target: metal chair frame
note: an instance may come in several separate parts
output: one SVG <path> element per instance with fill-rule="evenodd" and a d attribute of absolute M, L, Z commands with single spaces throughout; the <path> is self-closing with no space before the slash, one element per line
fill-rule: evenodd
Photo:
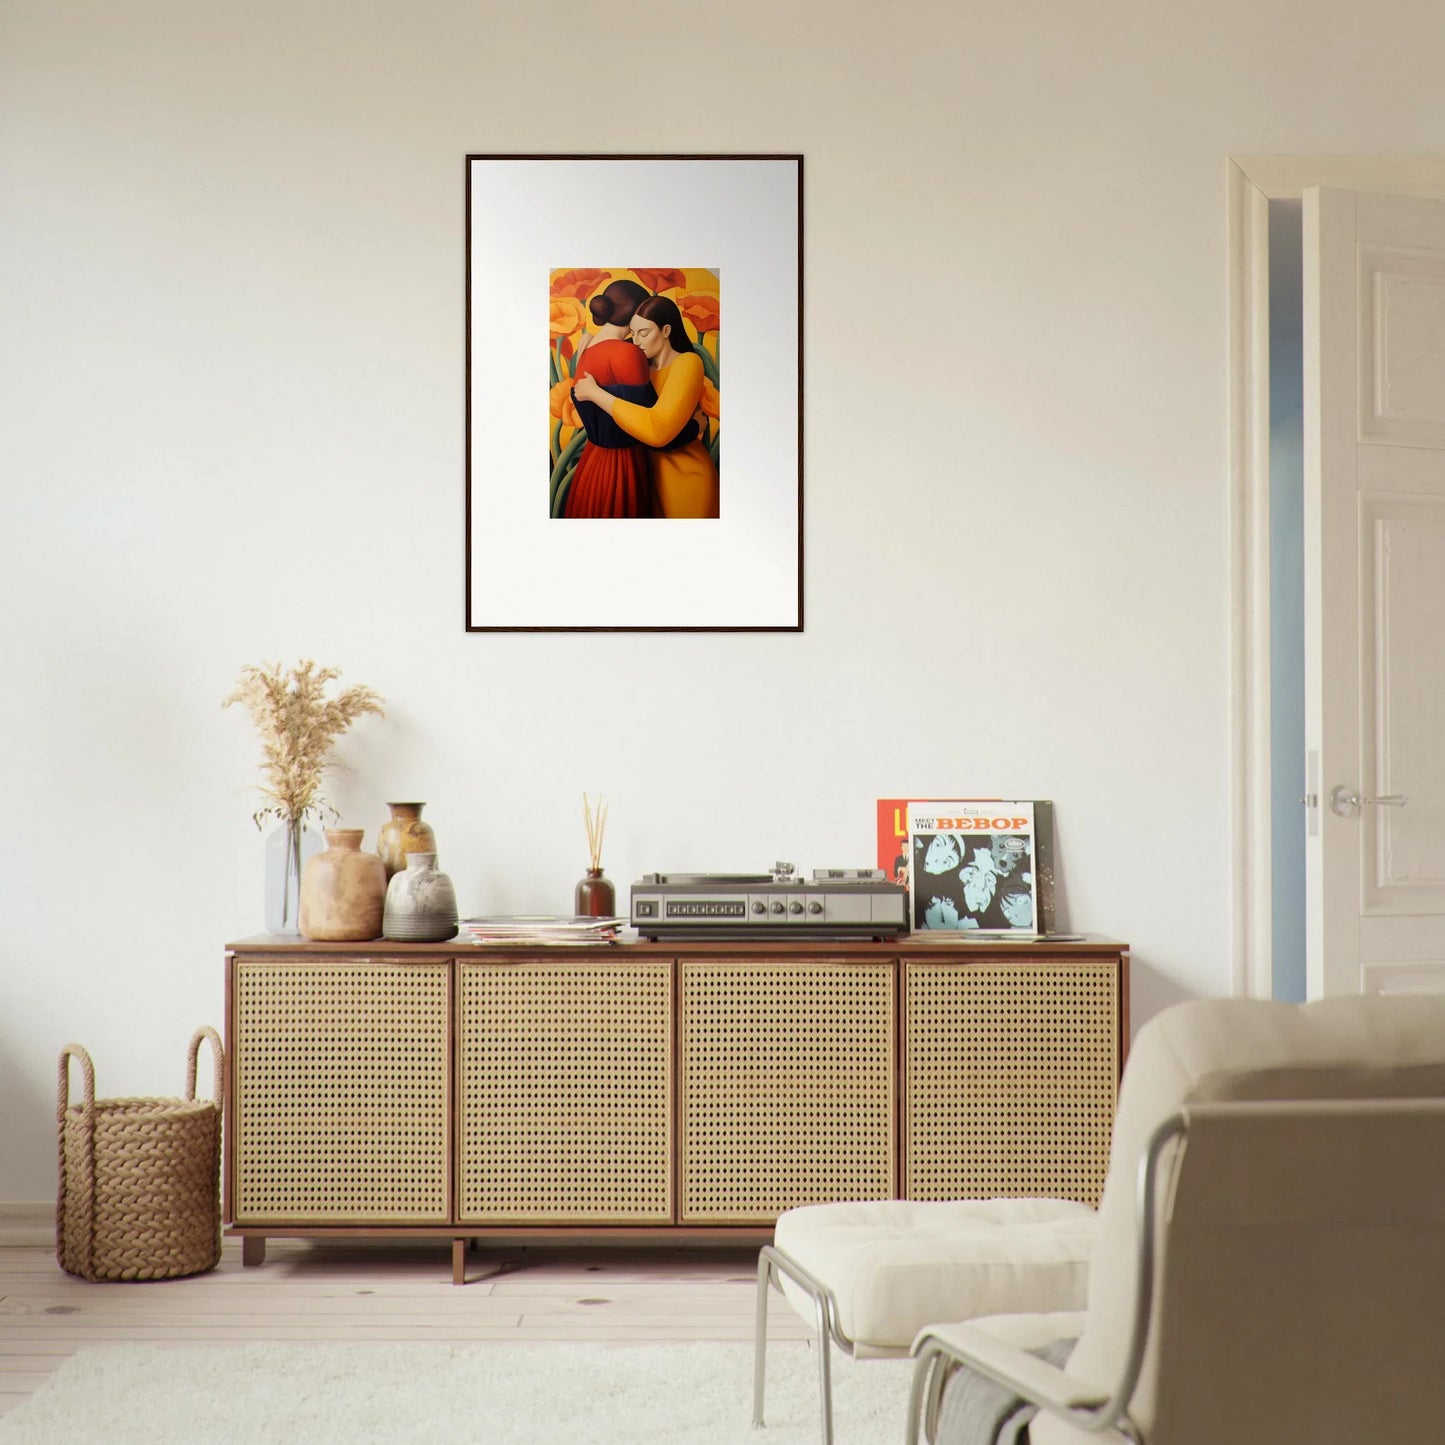
<path fill-rule="evenodd" d="M 1140 1227 L 1136 1249 L 1136 1284 L 1132 1325 L 1119 1382 L 1107 1398 L 1075 1408 L 1064 1406 L 1016 1380 L 1000 1380 L 1029 1402 L 1063 1416 L 1076 1427 L 1091 1434 L 1113 1429 L 1118 1437 L 1130 1442 L 1138 1439 L 1126 1413 L 1142 1369 L 1152 1311 L 1157 1245 L 1157 1224 L 1154 1203 L 1163 1153 L 1169 1144 L 1188 1135 L 1188 1114 L 1186 1110 L 1164 1121 L 1152 1134 L 1138 1173 L 1136 1197 Z M 943 1391 L 950 1373 L 973 1362 L 925 1328 L 911 1350 L 917 1361 L 910 1393 L 906 1445 L 918 1445 L 921 1423 L 926 1441 L 934 1441 Z"/>
<path fill-rule="evenodd" d="M 763 1428 L 766 1358 L 766 1330 L 770 1287 L 783 1291 L 779 1276 L 786 1276 L 809 1296 L 814 1305 L 822 1415 L 822 1445 L 833 1445 L 830 1341 L 851 1357 L 855 1354 L 855 1342 L 845 1335 L 840 1325 L 836 1296 L 824 1283 L 775 1246 L 762 1246 L 759 1256 L 755 1330 L 753 1428 Z"/>

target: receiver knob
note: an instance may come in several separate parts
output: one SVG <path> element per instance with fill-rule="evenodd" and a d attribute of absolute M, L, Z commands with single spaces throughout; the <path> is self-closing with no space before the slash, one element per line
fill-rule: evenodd
<path fill-rule="evenodd" d="M 773 914 L 780 915 L 784 913 L 785 909 L 785 905 L 780 901 L 774 901 L 770 906 L 770 910 Z"/>
<path fill-rule="evenodd" d="M 793 900 L 789 906 L 789 911 L 794 915 L 802 914 L 804 910 L 803 905 L 800 901 Z"/>
<path fill-rule="evenodd" d="M 809 901 L 808 908 L 808 913 L 815 915 L 823 913 L 824 909 L 824 905 L 818 900 Z"/>
<path fill-rule="evenodd" d="M 751 905 L 751 911 L 755 914 L 764 914 L 767 910 L 766 904 L 761 900 L 754 900 Z"/>

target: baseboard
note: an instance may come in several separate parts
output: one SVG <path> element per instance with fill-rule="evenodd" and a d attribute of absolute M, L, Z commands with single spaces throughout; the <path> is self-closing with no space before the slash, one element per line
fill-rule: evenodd
<path fill-rule="evenodd" d="M 54 1246 L 55 1238 L 55 1205 L 53 1201 L 0 1202 L 0 1247 Z"/>

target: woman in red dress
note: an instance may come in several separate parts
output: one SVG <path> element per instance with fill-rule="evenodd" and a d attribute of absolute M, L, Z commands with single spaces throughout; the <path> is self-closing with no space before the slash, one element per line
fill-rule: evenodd
<path fill-rule="evenodd" d="M 568 518 L 616 518 L 655 516 L 647 459 L 648 448 L 626 433 L 595 403 L 580 401 L 575 406 L 587 435 L 561 514 Z M 638 282 L 615 280 L 588 304 L 597 329 L 578 358 L 576 375 L 592 377 L 610 392 L 650 409 L 656 399 L 643 353 L 626 338 L 635 309 L 649 294 Z"/>

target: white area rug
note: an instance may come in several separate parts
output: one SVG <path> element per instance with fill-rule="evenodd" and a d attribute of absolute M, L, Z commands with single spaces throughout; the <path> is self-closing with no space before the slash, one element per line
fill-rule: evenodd
<path fill-rule="evenodd" d="M 821 1436 L 816 1358 L 811 1348 L 787 1341 L 769 1348 L 765 1431 L 751 1431 L 752 1346 L 733 1343 L 666 1345 L 531 1344 L 261 1345 L 163 1348 L 125 1345 L 85 1350 L 68 1361 L 21 1406 L 0 1418 L 0 1445 L 267 1445 L 573 1445 L 816 1445 Z M 875 1445 L 903 1437 L 911 1361 L 857 1361 L 833 1352 L 835 1445 Z"/>

